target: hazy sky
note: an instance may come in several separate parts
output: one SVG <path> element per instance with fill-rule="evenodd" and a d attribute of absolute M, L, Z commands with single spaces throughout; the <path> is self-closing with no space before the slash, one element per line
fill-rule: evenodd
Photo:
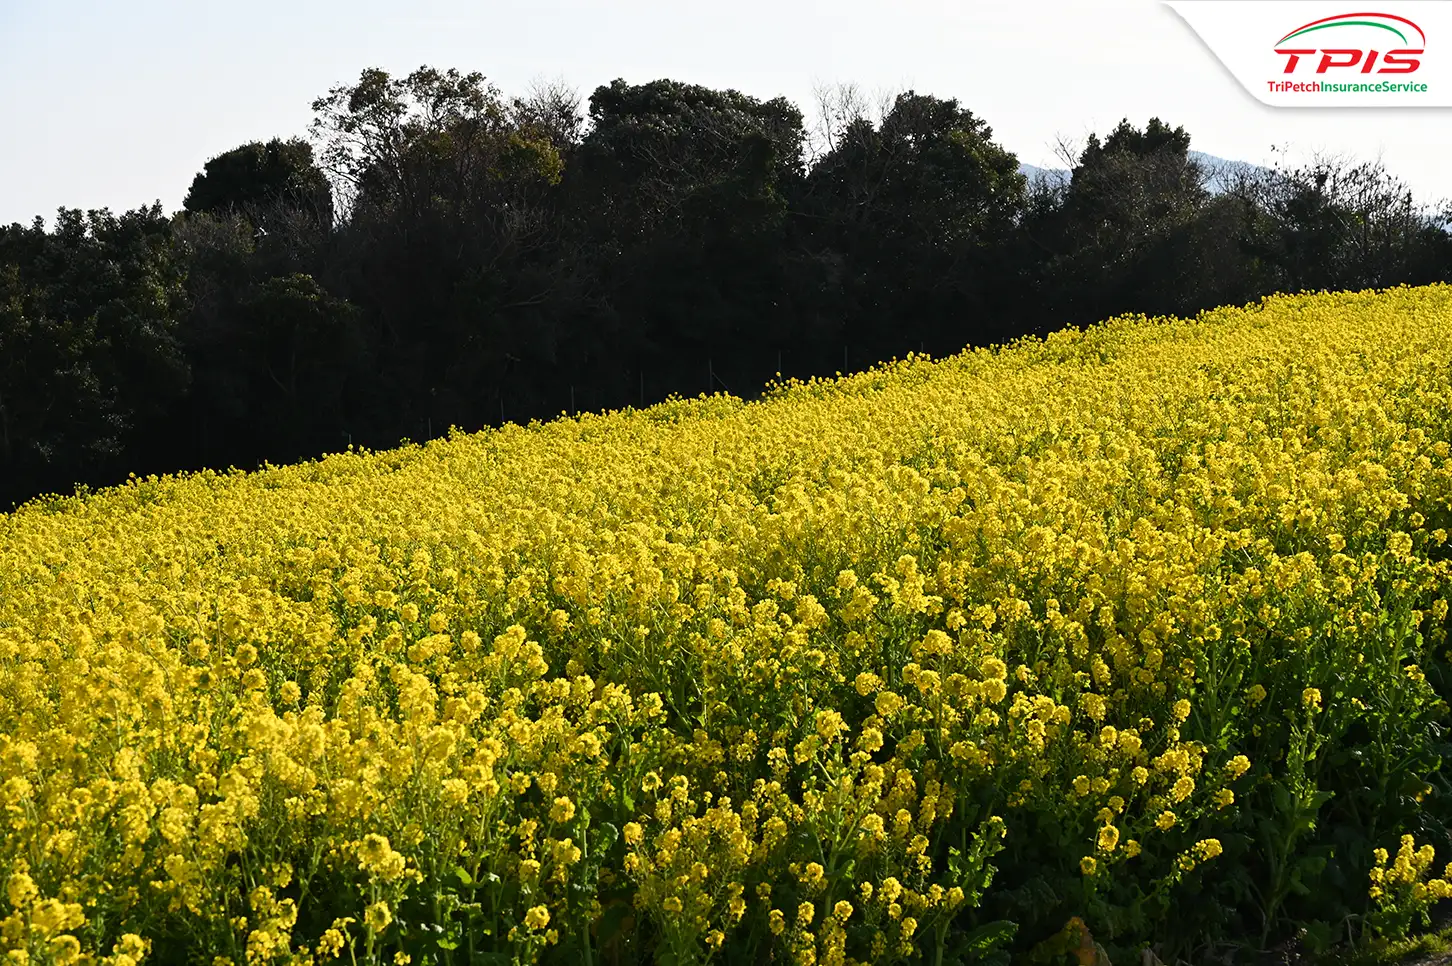
<path fill-rule="evenodd" d="M 617 77 L 636 83 L 666 77 L 768 97 L 784 94 L 808 112 L 815 85 L 851 80 L 869 91 L 906 88 L 958 99 L 989 122 L 998 141 L 1029 163 L 1055 165 L 1054 143 L 1108 130 L 1123 116 L 1141 124 L 1156 115 L 1190 130 L 1195 148 L 1225 157 L 1265 164 L 1274 145 L 1379 158 L 1425 197 L 1452 195 L 1452 175 L 1444 175 L 1452 142 L 1452 113 L 1435 109 L 1272 109 L 1243 91 L 1175 13 L 1155 0 L 955 0 L 832 0 L 743 0 L 711 5 L 661 0 L 303 0 L 224 3 L 207 0 L 0 0 L 0 224 L 54 213 L 57 206 L 124 209 L 159 200 L 168 210 L 178 208 L 191 180 L 207 159 L 244 141 L 306 133 L 310 100 L 372 65 L 402 74 L 422 64 L 480 71 L 508 94 L 538 79 L 564 79 L 585 94 Z"/>

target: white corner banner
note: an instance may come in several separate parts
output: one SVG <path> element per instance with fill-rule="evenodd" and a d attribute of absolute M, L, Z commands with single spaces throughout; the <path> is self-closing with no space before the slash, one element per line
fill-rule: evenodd
<path fill-rule="evenodd" d="M 1379 0 L 1329 3 L 1318 0 L 1167 0 L 1167 5 L 1182 17 L 1246 90 L 1264 104 L 1279 107 L 1411 107 L 1452 106 L 1452 0 L 1407 0 L 1378 5 Z"/>

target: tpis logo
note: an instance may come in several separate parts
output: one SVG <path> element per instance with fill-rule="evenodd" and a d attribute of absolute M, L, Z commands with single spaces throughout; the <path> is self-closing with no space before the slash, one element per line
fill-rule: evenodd
<path fill-rule="evenodd" d="M 1452 106 L 1452 59 L 1440 56 L 1435 45 L 1452 33 L 1452 3 L 1447 0 L 1164 0 L 1194 30 L 1241 85 L 1261 103 L 1274 107 L 1359 107 L 1372 108 Z"/>
<path fill-rule="evenodd" d="M 1422 28 L 1408 18 L 1394 14 L 1365 12 L 1343 14 L 1314 20 L 1292 30 L 1274 44 L 1275 53 L 1284 57 L 1283 74 L 1297 73 L 1342 76 L 1349 74 L 1411 74 L 1419 69 L 1426 39 Z"/>

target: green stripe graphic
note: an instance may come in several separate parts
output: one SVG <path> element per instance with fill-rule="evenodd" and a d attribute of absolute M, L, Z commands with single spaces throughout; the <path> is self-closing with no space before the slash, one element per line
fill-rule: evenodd
<path fill-rule="evenodd" d="M 1407 43 L 1406 37 L 1398 30 L 1386 24 L 1369 21 L 1340 21 L 1338 22 L 1307 27 L 1287 35 L 1277 42 L 1277 46 L 1296 36 L 1313 31 L 1333 27 L 1350 25 L 1371 26 L 1387 30 L 1397 35 L 1403 43 Z"/>

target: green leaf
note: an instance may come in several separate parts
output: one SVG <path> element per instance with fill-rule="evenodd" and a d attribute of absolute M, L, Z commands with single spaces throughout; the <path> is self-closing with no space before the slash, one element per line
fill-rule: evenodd
<path fill-rule="evenodd" d="M 1307 947 L 1314 953 L 1324 953 L 1334 944 L 1336 937 L 1332 926 L 1326 922 L 1315 920 L 1303 924 L 1303 940 Z"/>
<path fill-rule="evenodd" d="M 601 945 L 606 945 L 615 940 L 620 935 L 622 923 L 631 911 L 631 906 L 622 902 L 612 904 L 606 907 L 599 920 L 598 927 L 598 934 Z"/>
<path fill-rule="evenodd" d="M 998 920 L 980 926 L 966 934 L 962 939 L 962 944 L 965 948 L 980 952 L 989 950 L 1012 939 L 1017 932 L 1018 924 L 1007 920 Z"/>

